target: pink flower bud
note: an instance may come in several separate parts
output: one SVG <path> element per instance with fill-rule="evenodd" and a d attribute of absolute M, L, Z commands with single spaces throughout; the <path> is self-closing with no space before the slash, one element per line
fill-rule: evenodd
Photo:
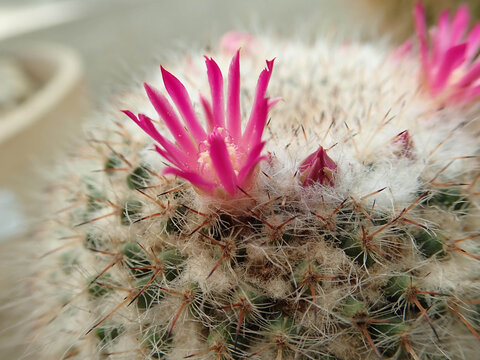
<path fill-rule="evenodd" d="M 318 150 L 308 156 L 301 164 L 299 168 L 300 176 L 303 186 L 308 186 L 317 183 L 327 186 L 334 186 L 334 177 L 337 170 L 337 165 L 327 154 L 324 148 L 321 145 Z"/>
<path fill-rule="evenodd" d="M 398 146 L 400 148 L 394 153 L 399 157 L 403 157 L 412 158 L 413 156 L 412 152 L 413 146 L 413 142 L 410 135 L 408 130 L 405 130 L 393 138 L 392 142 L 393 144 Z"/>
<path fill-rule="evenodd" d="M 240 48 L 247 53 L 255 53 L 257 46 L 257 42 L 254 36 L 246 32 L 231 31 L 223 35 L 220 41 L 220 47 L 221 51 L 227 54 L 233 54 Z"/>

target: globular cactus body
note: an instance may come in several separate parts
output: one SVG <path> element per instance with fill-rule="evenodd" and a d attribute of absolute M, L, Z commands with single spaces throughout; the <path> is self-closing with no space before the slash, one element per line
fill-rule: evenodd
<path fill-rule="evenodd" d="M 440 105 L 419 89 L 417 72 L 421 69 L 414 57 L 395 58 L 380 46 L 352 44 L 337 46 L 325 39 L 311 44 L 256 38 L 254 52 L 245 51 L 242 61 L 241 114 L 263 100 L 270 113 L 264 136 L 267 155 L 253 163 L 245 181 L 228 183 L 215 163 L 218 153 L 208 149 L 225 144 L 235 173 L 237 149 L 245 145 L 213 129 L 199 158 L 198 178 L 192 178 L 173 161 L 177 168 L 164 176 L 162 158 L 151 149 L 151 139 L 126 116 L 112 111 L 112 123 L 96 122 L 85 145 L 79 147 L 53 194 L 58 212 L 36 241 L 41 253 L 50 251 L 37 266 L 34 291 L 37 296 L 35 331 L 37 358 L 103 359 L 375 359 L 474 359 L 480 347 L 479 176 L 479 139 L 475 105 Z M 215 121 L 219 84 L 205 79 L 196 54 L 168 68 L 185 81 L 188 93 L 212 91 L 212 116 L 204 100 L 206 115 Z M 153 115 L 153 106 L 134 90 L 122 100 L 130 116 L 153 138 L 151 125 L 162 134 L 168 133 L 162 122 L 152 122 L 142 113 Z M 268 63 L 269 93 L 282 99 L 272 110 L 272 100 L 253 94 L 255 76 L 266 54 L 277 56 L 276 64 Z M 223 52 L 213 54 L 221 69 L 227 69 L 231 53 Z M 169 91 L 180 113 L 185 110 L 177 95 Z M 207 58 L 209 80 L 213 80 L 213 60 Z M 156 96 L 149 84 L 149 100 Z M 267 120 L 265 111 L 256 124 Z M 191 108 L 198 114 L 200 105 Z"/>

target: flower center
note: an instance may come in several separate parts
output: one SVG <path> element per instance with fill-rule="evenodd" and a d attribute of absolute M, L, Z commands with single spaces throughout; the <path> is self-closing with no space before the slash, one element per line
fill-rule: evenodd
<path fill-rule="evenodd" d="M 217 181 L 216 176 L 215 177 L 216 172 L 213 166 L 210 154 L 210 145 L 207 139 L 200 144 L 198 156 L 199 168 L 203 176 L 205 176 L 211 180 Z M 238 175 L 241 164 L 242 157 L 237 145 L 236 145 L 226 129 L 220 127 L 215 129 L 223 136 L 229 156 L 231 162 L 234 170 L 235 174 Z"/>

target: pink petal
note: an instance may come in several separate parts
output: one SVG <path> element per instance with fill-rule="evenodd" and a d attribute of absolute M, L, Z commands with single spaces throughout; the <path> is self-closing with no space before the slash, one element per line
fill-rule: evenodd
<path fill-rule="evenodd" d="M 268 116 L 268 105 L 269 99 L 265 97 L 263 100 L 257 103 L 256 110 L 253 115 L 250 119 L 248 125 L 253 125 L 249 128 L 249 132 L 246 131 L 243 136 L 241 145 L 247 149 L 261 141 L 262 136 L 264 131 Z"/>
<path fill-rule="evenodd" d="M 414 14 L 414 18 L 416 27 L 417 35 L 419 40 L 420 46 L 421 59 L 422 65 L 426 72 L 428 68 L 428 59 L 427 36 L 427 32 L 425 18 L 425 11 L 420 1 L 415 7 Z"/>
<path fill-rule="evenodd" d="M 176 166 L 181 166 L 181 164 L 177 162 L 175 158 L 168 153 L 168 152 L 161 148 L 157 145 L 154 145 L 154 147 L 155 151 L 161 155 L 161 156 L 172 164 Z"/>
<path fill-rule="evenodd" d="M 208 100 L 201 94 L 199 94 L 201 104 L 205 114 L 206 119 L 207 129 L 208 132 L 212 132 L 214 128 L 214 123 L 213 112 L 212 107 Z"/>
<path fill-rule="evenodd" d="M 143 130 L 163 147 L 175 161 L 175 165 L 176 165 L 188 168 L 193 165 L 191 158 L 188 154 L 181 150 L 171 142 L 163 137 L 158 131 L 155 127 L 151 119 L 146 116 L 142 114 L 139 114 L 139 118 L 141 123 L 140 126 Z"/>
<path fill-rule="evenodd" d="M 183 150 L 193 155 L 196 151 L 195 147 L 189 135 L 185 130 L 174 111 L 167 98 L 156 89 L 146 83 L 144 83 L 145 90 L 150 101 L 159 115 L 163 120 L 172 134 Z"/>
<path fill-rule="evenodd" d="M 229 68 L 228 83 L 227 108 L 227 128 L 230 134 L 233 139 L 240 139 L 241 135 L 241 119 L 240 96 L 240 66 L 239 57 L 240 53 L 238 49 L 236 53 L 232 60 Z"/>
<path fill-rule="evenodd" d="M 410 39 L 406 41 L 396 49 L 393 51 L 392 55 L 393 59 L 398 60 L 400 60 L 411 53 L 413 45 L 413 43 L 412 39 Z"/>
<path fill-rule="evenodd" d="M 216 131 L 209 135 L 208 140 L 210 146 L 209 151 L 213 166 L 215 169 L 218 178 L 221 184 L 230 195 L 234 195 L 236 191 L 237 178 L 235 174 L 231 160 L 223 137 Z"/>
<path fill-rule="evenodd" d="M 448 48 L 456 44 L 451 42 L 450 25 L 449 15 L 448 11 L 444 11 L 440 16 L 437 27 L 433 33 L 433 55 L 431 60 L 434 64 L 438 64 L 441 60 Z"/>
<path fill-rule="evenodd" d="M 455 86 L 457 88 L 462 88 L 470 85 L 480 79 L 480 61 L 478 61 L 475 65 L 471 67 L 468 71 Z"/>
<path fill-rule="evenodd" d="M 230 55 L 234 55 L 240 47 L 244 53 L 251 54 L 255 53 L 257 49 L 258 45 L 255 37 L 250 34 L 245 32 L 232 31 L 223 35 L 220 41 L 220 49 L 224 52 Z"/>
<path fill-rule="evenodd" d="M 265 155 L 263 156 L 259 156 L 256 158 L 250 161 L 249 162 L 242 170 L 240 174 L 242 175 L 242 179 L 241 183 L 239 180 L 239 186 L 243 189 L 247 186 L 251 180 L 252 176 L 253 175 L 257 165 L 262 161 L 270 159 Z"/>
<path fill-rule="evenodd" d="M 323 169 L 324 168 L 323 163 L 321 157 L 317 155 L 313 160 L 307 169 L 305 170 L 307 173 L 306 177 L 303 183 L 303 186 L 311 185 L 317 182 L 324 184 L 323 183 L 324 178 Z"/>
<path fill-rule="evenodd" d="M 196 116 L 189 96 L 183 84 L 173 75 L 161 67 L 161 70 L 165 87 L 170 96 L 180 112 L 181 113 L 187 127 L 197 143 L 198 144 L 206 139 L 207 135 L 198 120 Z"/>
<path fill-rule="evenodd" d="M 160 154 L 166 159 L 176 165 L 182 165 L 182 160 L 183 154 L 177 149 L 175 145 L 170 142 L 162 137 L 156 130 L 150 120 L 150 127 L 148 124 L 150 119 L 144 115 L 140 114 L 140 120 L 130 111 L 121 111 L 128 116 L 143 130 L 150 136 L 155 140 L 160 143 L 163 147 L 169 149 L 170 153 L 167 152 L 159 148 L 155 144 L 155 147 Z M 175 156 L 175 154 L 179 155 L 180 159 Z"/>
<path fill-rule="evenodd" d="M 121 110 L 121 112 L 128 116 L 131 120 L 133 120 L 139 127 L 143 127 L 141 125 L 141 123 L 138 119 L 136 115 L 134 115 L 131 111 L 127 110 Z"/>
<path fill-rule="evenodd" d="M 467 29 L 470 19 L 470 15 L 468 7 L 465 3 L 458 10 L 452 22 L 451 33 L 451 40 L 450 38 L 452 44 L 456 44 L 461 41 Z"/>
<path fill-rule="evenodd" d="M 443 58 L 436 75 L 435 81 L 432 85 L 432 89 L 435 94 L 442 91 L 446 84 L 451 74 L 465 59 L 466 48 L 467 48 L 466 44 L 460 44 L 449 49 Z"/>
<path fill-rule="evenodd" d="M 455 102 L 465 102 L 473 96 L 477 96 L 471 88 L 480 78 L 480 68 L 475 60 L 478 55 L 478 51 L 480 47 L 480 23 L 478 23 L 468 35 L 466 41 L 464 39 L 467 32 L 470 18 L 470 13 L 467 5 L 460 6 L 451 22 L 447 10 L 442 13 L 435 29 L 431 31 L 431 52 L 429 53 L 425 20 L 425 12 L 420 2 L 416 5 L 414 13 L 417 33 L 419 39 L 422 65 L 427 87 L 433 97 L 443 94 L 448 94 L 448 101 Z M 460 74 L 460 80 L 451 76 Z"/>
<path fill-rule="evenodd" d="M 480 46 L 480 23 L 477 23 L 470 33 L 467 40 L 468 48 L 467 50 L 466 61 L 469 62 L 476 56 Z"/>
<path fill-rule="evenodd" d="M 260 156 L 264 146 L 265 146 L 265 142 L 260 142 L 251 150 L 247 159 L 245 163 L 241 169 L 238 175 L 238 182 L 241 187 L 243 187 L 244 183 L 247 181 L 258 162 L 266 158 L 265 156 Z"/>
<path fill-rule="evenodd" d="M 212 100 L 213 117 L 215 126 L 213 127 L 225 127 L 225 119 L 224 121 L 225 113 L 224 97 L 223 84 L 223 77 L 220 69 L 217 63 L 211 58 L 205 57 L 205 61 L 207 69 L 207 74 L 209 82 Z"/>
<path fill-rule="evenodd" d="M 207 181 L 202 177 L 195 172 L 185 171 L 180 170 L 172 167 L 168 167 L 162 172 L 165 174 L 172 174 L 181 177 L 188 181 L 193 185 L 208 193 L 212 194 L 216 186 L 216 184 Z"/>
<path fill-rule="evenodd" d="M 190 157 L 186 156 L 186 153 L 181 151 L 172 143 L 166 139 L 158 132 L 153 124 L 152 120 L 143 114 L 139 114 L 139 119 L 130 111 L 121 111 L 128 116 L 144 131 L 151 137 L 161 145 L 166 151 L 160 149 L 156 146 L 157 150 L 163 157 L 177 166 L 187 168 L 192 166 L 192 162 Z"/>
<path fill-rule="evenodd" d="M 158 141 L 158 139 L 163 139 L 163 138 L 158 132 L 152 123 L 152 120 L 146 116 L 140 113 L 138 119 L 132 112 L 128 111 L 121 111 L 128 116 L 145 132 L 151 137 L 155 140 Z"/>
<path fill-rule="evenodd" d="M 267 104 L 267 108 L 269 112 L 276 104 L 282 100 L 283 99 L 279 97 L 277 98 L 269 99 Z"/>
<path fill-rule="evenodd" d="M 243 139 L 246 139 L 248 144 L 250 142 L 247 139 L 258 138 L 258 134 L 260 131 L 260 138 L 265 125 L 268 112 L 268 107 L 265 103 L 265 96 L 266 92 L 273 69 L 274 59 L 267 62 L 267 68 L 263 70 L 259 77 L 257 84 L 255 98 L 250 117 L 243 135 Z M 252 135 L 255 131 L 256 135 Z"/>
<path fill-rule="evenodd" d="M 302 172 L 308 169 L 312 164 L 315 160 L 315 159 L 318 155 L 318 150 L 309 155 L 301 164 L 299 167 L 299 171 Z"/>

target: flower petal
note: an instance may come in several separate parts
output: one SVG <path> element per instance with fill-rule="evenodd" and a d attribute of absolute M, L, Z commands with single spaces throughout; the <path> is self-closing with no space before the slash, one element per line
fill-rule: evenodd
<path fill-rule="evenodd" d="M 276 104 L 282 100 L 282 98 L 278 97 L 277 98 L 269 99 L 267 104 L 267 108 L 269 112 Z"/>
<path fill-rule="evenodd" d="M 465 3 L 458 10 L 452 22 L 451 31 L 451 38 L 450 40 L 452 44 L 456 44 L 460 42 L 465 34 L 466 30 L 467 30 L 470 19 L 470 15 L 468 7 Z"/>
<path fill-rule="evenodd" d="M 264 131 L 268 116 L 268 109 L 269 99 L 265 98 L 257 103 L 255 114 L 250 118 L 249 125 L 252 125 L 249 132 L 245 132 L 242 138 L 242 147 L 248 149 L 260 142 Z"/>
<path fill-rule="evenodd" d="M 260 131 L 260 138 L 266 122 L 266 118 L 269 113 L 265 114 L 265 110 L 268 110 L 268 106 L 265 106 L 265 96 L 266 92 L 272 72 L 275 58 L 272 60 L 267 62 L 267 68 L 263 70 L 259 77 L 257 84 L 255 98 L 250 117 L 243 135 L 242 141 L 246 143 L 251 143 L 252 139 L 258 138 L 258 134 Z M 255 136 L 253 135 L 254 131 L 257 135 Z"/>
<path fill-rule="evenodd" d="M 480 79 L 480 61 L 479 61 L 468 70 L 468 71 L 455 86 L 457 88 L 463 88 L 470 85 Z"/>
<path fill-rule="evenodd" d="M 185 151 L 180 151 L 177 146 L 162 136 L 155 127 L 152 120 L 146 115 L 140 114 L 138 118 L 130 111 L 121 111 L 128 116 L 144 131 L 153 139 L 159 143 L 165 150 L 159 149 L 162 151 L 157 150 L 162 156 L 176 166 L 181 167 L 187 168 L 191 168 L 194 163 L 192 160 L 192 157 L 188 156 Z"/>
<path fill-rule="evenodd" d="M 396 60 L 399 60 L 405 57 L 411 53 L 413 47 L 413 43 L 412 39 L 408 39 L 401 45 L 396 49 L 394 50 L 392 54 L 392 58 Z"/>
<path fill-rule="evenodd" d="M 440 15 L 438 23 L 437 28 L 432 31 L 433 42 L 431 45 L 433 48 L 433 52 L 431 60 L 433 64 L 439 62 L 446 52 L 451 46 L 456 45 L 451 41 L 450 26 L 450 22 L 449 15 L 448 11 L 445 11 Z"/>
<path fill-rule="evenodd" d="M 176 166 L 181 166 L 171 154 L 157 145 L 154 145 L 154 147 L 155 151 L 161 155 L 161 156 L 172 164 Z"/>
<path fill-rule="evenodd" d="M 223 77 L 220 69 L 217 63 L 211 58 L 205 57 L 205 61 L 207 69 L 207 74 L 209 82 L 211 94 L 214 125 L 214 127 L 225 127 L 225 111 L 224 98 L 223 81 Z"/>
<path fill-rule="evenodd" d="M 251 174 L 253 170 L 258 163 L 260 161 L 267 158 L 264 156 L 260 156 L 261 153 L 265 145 L 265 142 L 260 142 L 251 150 L 248 157 L 240 171 L 238 175 L 238 182 L 239 186 L 244 187 L 244 184 L 248 181 Z"/>
<path fill-rule="evenodd" d="M 227 128 L 229 132 L 233 139 L 241 139 L 241 119 L 240 96 L 240 65 L 239 60 L 240 50 L 238 50 L 232 60 L 229 68 L 228 83 L 227 108 Z"/>
<path fill-rule="evenodd" d="M 214 125 L 214 120 L 212 107 L 208 100 L 201 94 L 199 94 L 200 101 L 205 114 L 207 129 L 208 132 L 212 132 L 214 128 L 215 124 Z"/>
<path fill-rule="evenodd" d="M 171 158 L 175 160 L 174 165 L 185 168 L 191 168 L 195 164 L 192 159 L 188 154 L 181 150 L 171 142 L 162 136 L 155 127 L 151 119 L 146 116 L 142 114 L 139 114 L 139 118 L 141 123 L 140 126 L 146 133 L 156 141 L 169 153 Z"/>
<path fill-rule="evenodd" d="M 453 71 L 459 66 L 460 66 L 465 59 L 466 50 L 467 48 L 466 44 L 460 44 L 449 49 L 442 60 L 436 74 L 435 81 L 432 85 L 432 89 L 434 94 L 441 92 L 447 83 L 448 80 Z"/>
<path fill-rule="evenodd" d="M 466 61 L 470 63 L 472 59 L 476 56 L 480 46 L 480 23 L 478 23 L 472 30 L 469 35 L 467 39 L 468 49 L 467 48 Z"/>
<path fill-rule="evenodd" d="M 144 83 L 145 90 L 150 101 L 159 115 L 163 120 L 170 131 L 183 150 L 191 154 L 195 153 L 196 150 L 191 138 L 180 122 L 174 110 L 170 104 L 167 98 L 156 89 L 148 84 Z"/>
<path fill-rule="evenodd" d="M 205 131 L 198 120 L 194 110 L 189 96 L 183 84 L 173 75 L 162 67 L 161 70 L 164 83 L 166 89 L 181 114 L 188 129 L 197 143 L 197 144 L 205 140 L 207 136 Z"/>
<path fill-rule="evenodd" d="M 233 166 L 224 139 L 222 135 L 215 131 L 209 135 L 208 141 L 210 145 L 209 152 L 211 160 L 216 172 L 218 178 L 221 184 L 230 195 L 234 195 L 236 191 L 237 178 L 234 171 Z"/>
<path fill-rule="evenodd" d="M 128 116 L 131 120 L 133 120 L 139 127 L 143 127 L 141 125 L 141 123 L 135 114 L 134 113 L 128 110 L 121 110 L 121 112 Z"/>
<path fill-rule="evenodd" d="M 193 185 L 198 188 L 208 193 L 212 194 L 216 186 L 216 184 L 206 181 L 205 179 L 195 172 L 188 171 L 184 171 L 171 167 L 167 167 L 163 172 L 163 174 L 173 174 L 177 176 L 181 177 L 188 181 Z"/>
<path fill-rule="evenodd" d="M 239 185 L 243 190 L 249 184 L 252 179 L 252 177 L 257 166 L 261 161 L 268 160 L 268 156 L 264 155 L 263 156 L 259 156 L 256 158 L 250 161 L 249 162 L 242 170 L 239 174 L 243 175 L 242 176 L 242 182 L 239 181 Z"/>

